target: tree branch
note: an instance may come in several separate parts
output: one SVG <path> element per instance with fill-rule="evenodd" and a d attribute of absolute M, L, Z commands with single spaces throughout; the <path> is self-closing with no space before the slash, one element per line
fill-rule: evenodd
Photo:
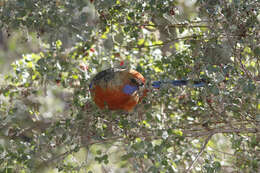
<path fill-rule="evenodd" d="M 187 170 L 186 173 L 189 173 L 194 165 L 197 161 L 198 159 L 201 155 L 205 149 L 209 141 L 214 134 L 213 133 L 209 135 L 206 139 L 204 143 L 204 144 L 200 150 L 200 152 L 199 152 L 194 160 L 190 166 Z"/>
<path fill-rule="evenodd" d="M 218 128 L 206 131 L 202 131 L 196 132 L 188 130 L 184 130 L 183 133 L 186 137 L 199 137 L 208 135 L 212 134 L 223 133 L 256 133 L 260 132 L 260 130 L 257 128 L 235 128 L 227 129 L 224 127 L 220 128 Z"/>
<path fill-rule="evenodd" d="M 192 28 L 197 27 L 206 27 L 206 28 L 210 26 L 206 25 L 197 25 L 183 24 L 179 24 L 165 25 L 161 25 L 149 24 L 145 24 L 142 26 L 146 26 L 150 27 L 148 26 L 153 27 L 170 27 L 168 28 L 173 27 L 177 27 L 175 28 L 180 27 L 178 28 L 183 27 L 191 28 L 194 27 Z"/>
<path fill-rule="evenodd" d="M 199 37 L 203 37 L 205 35 L 194 35 L 190 36 L 186 36 L 177 38 L 162 42 L 163 43 L 154 44 L 150 45 L 146 45 L 132 46 L 123 46 L 119 44 L 117 44 L 117 46 L 125 48 L 144 48 L 153 47 L 162 46 L 166 44 L 171 43 L 175 41 L 183 40 L 187 40 L 198 39 Z"/>

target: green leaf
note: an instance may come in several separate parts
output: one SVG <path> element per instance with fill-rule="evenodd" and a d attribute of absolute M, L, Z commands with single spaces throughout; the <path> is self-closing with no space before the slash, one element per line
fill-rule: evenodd
<path fill-rule="evenodd" d="M 220 171 L 221 167 L 221 166 L 220 162 L 216 161 L 213 163 L 213 167 L 216 172 Z"/>
<path fill-rule="evenodd" d="M 136 155 L 132 152 L 127 154 L 126 154 L 121 157 L 122 160 L 127 160 L 135 156 Z"/>
<path fill-rule="evenodd" d="M 72 75 L 73 80 L 74 79 L 78 79 L 78 76 L 76 75 Z"/>
<path fill-rule="evenodd" d="M 57 40 L 56 43 L 56 48 L 59 49 L 61 48 L 62 44 L 61 40 Z"/>
<path fill-rule="evenodd" d="M 131 18 L 135 17 L 134 16 L 134 12 L 132 12 L 127 15 Z"/>
<path fill-rule="evenodd" d="M 255 91 L 256 87 L 252 81 L 250 81 L 247 83 L 246 84 L 243 88 L 243 91 L 246 93 L 253 93 Z"/>
<path fill-rule="evenodd" d="M 176 129 L 175 128 L 172 132 L 177 135 L 180 136 L 184 135 L 182 134 L 184 133 L 180 130 Z"/>
<path fill-rule="evenodd" d="M 253 51 L 255 55 L 256 56 L 260 57 L 260 47 L 256 47 Z"/>
<path fill-rule="evenodd" d="M 139 45 L 143 45 L 145 41 L 144 39 L 139 39 L 137 44 Z"/>
<path fill-rule="evenodd" d="M 219 91 L 218 87 L 214 85 L 214 86 L 210 88 L 211 93 L 215 95 L 219 95 Z"/>

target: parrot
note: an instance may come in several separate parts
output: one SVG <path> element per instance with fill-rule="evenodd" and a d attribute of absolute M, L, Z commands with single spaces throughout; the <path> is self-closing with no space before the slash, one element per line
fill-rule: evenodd
<path fill-rule="evenodd" d="M 132 69 L 116 68 L 110 68 L 100 72 L 94 76 L 89 85 L 90 91 L 91 96 L 96 105 L 101 109 L 107 108 L 110 110 L 123 110 L 129 112 L 133 110 L 137 104 L 141 102 L 142 100 L 147 94 L 149 86 L 147 86 L 146 80 L 142 74 L 137 71 Z M 155 81 L 151 82 L 151 87 L 157 89 L 158 89 L 165 84 L 170 84 L 174 86 L 180 86 L 187 85 L 191 82 L 188 80 L 170 80 L 168 81 Z M 202 80 L 196 81 L 191 84 L 195 87 L 203 87 L 206 83 Z"/>

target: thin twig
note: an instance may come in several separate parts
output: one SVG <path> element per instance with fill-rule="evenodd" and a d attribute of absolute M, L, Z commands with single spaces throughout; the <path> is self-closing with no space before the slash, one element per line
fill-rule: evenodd
<path fill-rule="evenodd" d="M 185 40 L 192 40 L 203 41 L 208 40 L 215 39 L 218 37 L 216 37 L 201 39 L 198 38 L 202 38 L 206 35 L 190 35 L 192 36 L 187 36 L 178 38 L 170 39 L 172 40 L 165 41 L 161 43 L 149 45 L 144 45 L 132 46 L 126 45 L 128 46 L 123 46 L 117 43 L 115 43 L 116 45 L 117 46 L 121 48 L 126 48 L 131 49 L 136 48 L 140 49 L 141 48 L 145 48 L 156 47 L 163 46 L 167 44 L 172 43 L 176 41 Z M 224 38 L 227 36 L 225 35 L 219 35 L 218 38 Z M 239 37 L 236 35 L 230 35 L 230 37 Z"/>
<path fill-rule="evenodd" d="M 213 135 L 213 133 L 209 135 L 206 139 L 204 143 L 204 144 L 200 150 L 200 151 L 197 155 L 195 159 L 187 170 L 186 172 L 189 173 L 194 165 L 197 161 L 198 159 L 201 155 L 205 149 L 209 141 Z"/>
<path fill-rule="evenodd" d="M 145 24 L 142 26 L 158 27 L 162 26 L 173 27 L 185 27 L 189 28 L 194 27 L 192 28 L 197 27 L 210 27 L 206 25 L 195 25 L 185 24 L 181 24 L 167 25 L 159 25 L 149 24 Z"/>
<path fill-rule="evenodd" d="M 187 40 L 196 39 L 200 37 L 202 37 L 205 35 L 193 35 L 191 36 L 186 36 L 178 38 L 173 39 L 166 41 L 165 41 L 162 43 L 154 44 L 150 45 L 146 45 L 132 46 L 123 46 L 118 44 L 117 46 L 127 48 L 144 48 L 153 47 L 162 46 L 166 44 L 171 43 L 175 41 L 183 40 Z"/>
<path fill-rule="evenodd" d="M 221 151 L 215 148 L 211 147 L 210 146 L 211 149 L 217 152 L 221 153 L 225 155 L 229 155 L 230 156 L 235 157 L 235 154 L 228 153 L 223 151 Z"/>
<path fill-rule="evenodd" d="M 239 128 L 241 129 L 234 128 L 236 129 L 232 128 L 225 128 L 224 126 L 222 127 L 220 129 L 220 127 L 213 129 L 212 129 L 209 131 L 203 131 L 193 132 L 188 130 L 184 130 L 183 132 L 184 136 L 189 137 L 200 137 L 212 134 L 223 133 L 259 133 L 260 129 L 256 128 Z"/>
<path fill-rule="evenodd" d="M 37 169 L 41 169 L 41 168 L 49 166 L 49 165 L 54 163 L 58 161 L 56 160 L 61 160 L 63 159 L 70 154 L 74 152 L 73 150 L 68 150 L 70 151 L 67 151 L 56 156 L 52 158 L 49 158 L 51 159 L 45 161 L 41 163 L 37 166 Z"/>

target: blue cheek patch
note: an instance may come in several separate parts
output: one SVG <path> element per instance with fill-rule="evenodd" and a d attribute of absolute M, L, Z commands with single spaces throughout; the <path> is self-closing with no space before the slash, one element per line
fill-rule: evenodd
<path fill-rule="evenodd" d="M 92 81 L 89 86 L 89 89 L 92 89 L 93 83 L 92 85 Z"/>
<path fill-rule="evenodd" d="M 129 85 L 128 84 L 124 86 L 123 91 L 124 93 L 129 95 L 133 94 L 137 89 L 138 91 L 138 87 Z"/>

